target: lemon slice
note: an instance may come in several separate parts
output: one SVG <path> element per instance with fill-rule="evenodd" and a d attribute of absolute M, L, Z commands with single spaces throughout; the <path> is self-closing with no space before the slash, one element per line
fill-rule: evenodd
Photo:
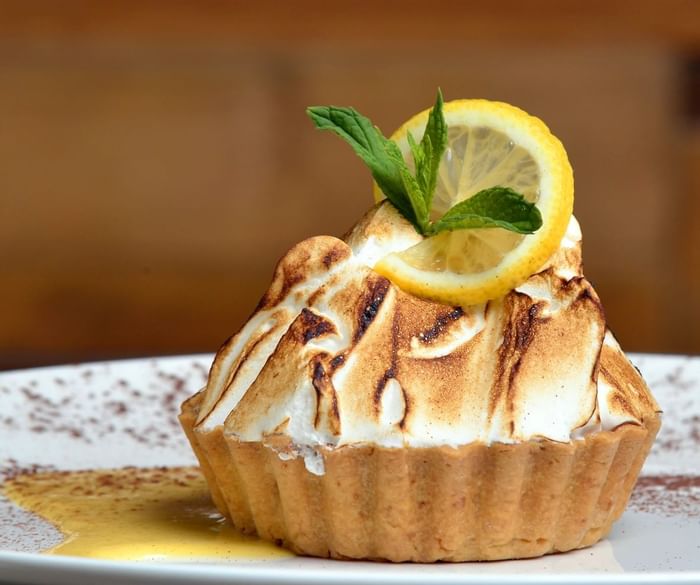
<path fill-rule="evenodd" d="M 436 220 L 454 205 L 484 189 L 496 186 L 510 187 L 535 204 L 542 215 L 542 227 L 532 235 L 522 235 L 498 228 L 484 228 L 444 232 L 424 240 L 411 248 L 384 256 L 374 268 L 409 293 L 443 302 L 458 305 L 478 304 L 504 295 L 539 270 L 558 247 L 567 227 L 573 206 L 573 173 L 563 146 L 542 121 L 511 105 L 483 100 L 457 100 L 444 104 L 444 114 L 448 129 L 447 148 L 441 162 L 430 218 Z M 391 138 L 399 145 L 409 166 L 413 164 L 407 137 L 409 130 L 417 142 L 421 139 L 428 119 L 429 109 L 408 120 Z M 375 185 L 375 199 L 383 199 L 381 191 Z"/>

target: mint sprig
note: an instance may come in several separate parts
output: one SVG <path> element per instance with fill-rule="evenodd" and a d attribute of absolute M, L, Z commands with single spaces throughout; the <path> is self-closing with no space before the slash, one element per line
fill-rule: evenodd
<path fill-rule="evenodd" d="M 501 228 L 523 234 L 531 234 L 542 226 L 540 211 L 521 195 L 508 187 L 496 186 L 480 191 L 469 198 L 456 204 L 435 222 L 431 222 L 430 213 L 438 176 L 439 166 L 447 145 L 447 127 L 443 113 L 443 96 L 438 88 L 436 101 L 428 116 L 428 120 L 421 142 L 417 143 L 409 131 L 407 137 L 414 163 L 415 173 L 411 172 L 398 146 L 395 142 L 384 137 L 380 130 L 368 119 L 352 108 L 331 106 L 317 106 L 307 108 L 307 113 L 320 130 L 330 130 L 345 140 L 368 166 L 376 183 L 388 199 L 414 226 L 418 232 L 427 237 L 445 231 L 478 228 Z"/>

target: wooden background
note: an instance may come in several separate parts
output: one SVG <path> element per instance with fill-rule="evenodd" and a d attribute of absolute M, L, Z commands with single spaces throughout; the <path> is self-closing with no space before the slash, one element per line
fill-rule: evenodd
<path fill-rule="evenodd" d="M 0 0 L 0 369 L 92 359 L 212 351 L 244 321 L 267 284 L 276 259 L 298 240 L 318 233 L 341 234 L 371 203 L 369 174 L 341 141 L 315 131 L 303 112 L 309 104 L 354 105 L 388 133 L 415 112 L 429 105 L 439 84 L 448 98 L 479 97 L 509 101 L 544 119 L 567 147 L 576 175 L 576 214 L 583 226 L 585 271 L 601 295 L 611 326 L 627 350 L 699 353 L 700 345 L 700 1 L 518 2 L 307 2 L 41 2 Z"/>

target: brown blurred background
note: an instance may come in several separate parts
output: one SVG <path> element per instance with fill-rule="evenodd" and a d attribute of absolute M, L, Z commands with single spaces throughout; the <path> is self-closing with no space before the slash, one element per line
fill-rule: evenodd
<path fill-rule="evenodd" d="M 509 101 L 544 119 L 566 145 L 576 173 L 576 212 L 584 231 L 586 272 L 602 297 L 612 327 L 627 350 L 699 353 L 700 341 L 700 2 L 611 0 L 580 2 L 503 0 L 499 2 L 210 2 L 37 2 L 0 0 L 0 369 L 91 359 L 211 351 L 241 324 L 268 283 L 276 259 L 298 240 L 317 233 L 341 234 L 371 203 L 369 174 L 344 143 L 314 130 L 303 112 L 306 104 L 354 105 L 388 133 L 415 112 L 430 105 L 438 84 L 448 98 L 479 97 Z"/>

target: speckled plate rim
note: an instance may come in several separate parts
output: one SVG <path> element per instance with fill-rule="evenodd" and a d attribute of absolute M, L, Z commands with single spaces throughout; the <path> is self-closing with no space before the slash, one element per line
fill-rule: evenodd
<path fill-rule="evenodd" d="M 539 566 L 537 560 L 480 564 L 396 565 L 365 562 L 348 562 L 298 557 L 272 561 L 245 561 L 223 564 L 209 563 L 205 560 L 190 563 L 120 562 L 56 556 L 0 550 L 0 582 L 23 583 L 74 584 L 101 582 L 105 585 L 121 583 L 135 584 L 200 582 L 204 584 L 261 583 L 321 583 L 332 582 L 342 584 L 403 583 L 468 583 L 472 585 L 519 585 L 539 583 L 594 584 L 598 585 L 636 583 L 700 583 L 700 570 L 626 571 L 585 570 L 586 555 L 606 557 L 610 545 L 604 541 L 592 549 L 543 558 L 554 561 L 545 573 L 542 568 L 531 573 L 526 571 Z M 108 369 L 115 378 L 124 368 L 145 368 L 147 363 L 170 372 L 180 370 L 189 362 L 207 363 L 212 357 L 200 354 L 123 360 L 0 372 L 0 381 L 7 376 L 27 376 L 38 374 L 46 377 L 65 374 L 76 368 Z M 693 360 L 694 371 L 700 369 L 700 359 L 683 356 L 658 356 L 636 354 L 637 361 L 649 367 L 664 366 L 669 372 L 677 360 Z M 566 558 L 572 560 L 582 569 L 559 571 L 555 563 Z"/>

